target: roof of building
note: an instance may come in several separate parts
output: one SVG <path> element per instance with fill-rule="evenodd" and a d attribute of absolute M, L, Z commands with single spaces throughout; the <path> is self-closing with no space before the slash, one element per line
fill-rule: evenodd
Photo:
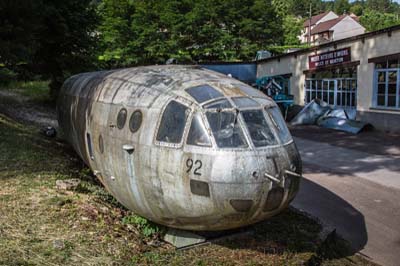
<path fill-rule="evenodd" d="M 354 20 L 359 21 L 359 17 L 353 13 L 351 13 L 348 15 L 354 19 Z"/>
<path fill-rule="evenodd" d="M 309 22 L 311 25 L 314 25 L 321 19 L 329 13 L 331 11 L 327 11 L 327 12 L 322 13 L 311 17 L 311 24 L 310 21 L 310 19 L 307 19 L 303 24 L 304 27 L 308 27 L 309 26 Z"/>
<path fill-rule="evenodd" d="M 346 17 L 349 15 L 342 15 L 337 18 L 330 20 L 322 22 L 318 24 L 311 30 L 311 34 L 317 34 L 319 33 L 328 31 L 334 26 Z"/>
<path fill-rule="evenodd" d="M 339 44 L 352 42 L 360 40 L 364 40 L 381 34 L 391 34 L 392 31 L 400 31 L 400 25 L 396 25 L 390 27 L 374 31 L 369 32 L 362 34 L 342 39 L 317 45 L 312 47 L 306 48 L 296 51 L 280 55 L 278 55 L 255 61 L 258 63 L 263 62 L 267 62 L 275 60 L 286 57 L 295 56 L 302 54 L 308 53 L 313 51 L 317 51 L 322 48 L 329 47 L 334 47 L 334 46 Z"/>

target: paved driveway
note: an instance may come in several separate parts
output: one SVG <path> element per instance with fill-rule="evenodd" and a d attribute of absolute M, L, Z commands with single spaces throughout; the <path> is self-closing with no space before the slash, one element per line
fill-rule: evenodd
<path fill-rule="evenodd" d="M 375 139 L 373 145 L 367 145 L 371 143 L 370 136 L 366 138 L 359 134 L 355 140 L 359 145 L 352 143 L 353 135 L 348 136 L 333 132 L 322 131 L 318 138 L 314 138 L 312 133 L 306 136 L 294 132 L 294 136 L 301 135 L 301 137 L 295 137 L 295 141 L 301 153 L 304 166 L 304 179 L 298 196 L 293 203 L 294 206 L 307 212 L 319 218 L 325 226 L 331 229 L 336 228 L 339 233 L 351 242 L 354 248 L 361 254 L 382 265 L 400 265 L 400 156 L 398 152 L 397 139 L 392 143 L 385 142 L 379 145 L 380 138 Z M 325 139 L 322 134 L 330 134 Z M 313 129 L 314 133 L 318 133 L 318 129 Z M 347 146 L 346 141 L 350 141 Z M 386 145 L 385 149 L 381 148 Z"/>

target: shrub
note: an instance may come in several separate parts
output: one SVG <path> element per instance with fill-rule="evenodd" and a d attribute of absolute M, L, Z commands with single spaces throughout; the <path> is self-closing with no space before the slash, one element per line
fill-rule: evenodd
<path fill-rule="evenodd" d="M 123 218 L 122 221 L 123 224 L 130 224 L 135 226 L 141 233 L 144 237 L 153 237 L 160 233 L 162 231 L 160 227 L 144 218 L 136 215 L 128 215 Z"/>
<path fill-rule="evenodd" d="M 5 67 L 0 67 L 0 85 L 9 85 L 11 82 L 16 80 L 16 78 L 17 74 L 11 70 Z"/>

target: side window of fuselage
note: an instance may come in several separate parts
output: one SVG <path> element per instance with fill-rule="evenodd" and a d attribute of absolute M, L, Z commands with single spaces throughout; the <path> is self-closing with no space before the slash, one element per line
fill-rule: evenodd
<path fill-rule="evenodd" d="M 196 113 L 193 117 L 189 132 L 187 139 L 186 144 L 190 145 L 199 146 L 205 146 L 210 147 L 211 145 L 210 137 L 209 136 L 207 130 L 201 117 L 200 113 Z"/>
<path fill-rule="evenodd" d="M 267 108 L 266 110 L 272 121 L 277 131 L 279 137 L 282 143 L 285 144 L 291 141 L 293 139 L 292 138 L 288 129 L 285 122 L 284 118 L 283 118 L 279 108 L 277 107 Z"/>
<path fill-rule="evenodd" d="M 167 106 L 164 111 L 159 128 L 157 133 L 156 140 L 160 142 L 164 142 L 169 143 L 178 144 L 181 142 L 185 127 L 189 109 L 184 105 L 175 101 L 171 101 Z"/>

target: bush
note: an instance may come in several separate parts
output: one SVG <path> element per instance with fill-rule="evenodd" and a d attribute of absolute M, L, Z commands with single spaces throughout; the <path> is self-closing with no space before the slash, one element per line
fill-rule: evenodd
<path fill-rule="evenodd" d="M 162 233 L 162 228 L 155 224 L 142 217 L 135 215 L 130 215 L 126 216 L 122 219 L 122 223 L 127 225 L 128 224 L 134 225 L 141 233 L 144 237 L 151 238 L 149 237 L 154 237 L 159 234 Z"/>
<path fill-rule="evenodd" d="M 11 70 L 5 67 L 1 67 L 3 68 L 0 68 L 0 85 L 9 85 L 11 82 L 16 80 L 17 74 Z"/>

